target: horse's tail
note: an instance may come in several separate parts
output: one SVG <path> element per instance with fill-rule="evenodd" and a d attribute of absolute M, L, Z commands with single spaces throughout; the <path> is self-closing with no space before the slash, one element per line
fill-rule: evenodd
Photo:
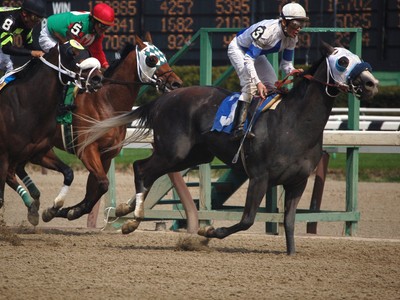
<path fill-rule="evenodd" d="M 127 137 L 120 143 L 113 146 L 110 150 L 121 147 L 127 144 L 143 140 L 151 134 L 151 122 L 149 116 L 153 105 L 153 101 L 127 113 L 122 114 L 105 120 L 85 120 L 92 124 L 89 128 L 79 130 L 81 134 L 85 134 L 86 138 L 79 146 L 78 156 L 82 152 L 84 148 L 97 140 L 107 133 L 110 129 L 126 125 L 131 125 L 133 121 L 139 120 L 135 125 L 136 129 L 134 133 Z"/>

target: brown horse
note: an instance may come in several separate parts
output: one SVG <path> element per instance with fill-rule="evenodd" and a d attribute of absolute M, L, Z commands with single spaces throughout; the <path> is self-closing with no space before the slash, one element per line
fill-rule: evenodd
<path fill-rule="evenodd" d="M 5 182 L 18 191 L 28 209 L 28 219 L 33 225 L 37 225 L 39 219 L 38 215 L 39 201 L 33 201 L 19 189 L 19 185 L 15 176 L 15 171 L 18 164 L 24 164 L 28 161 L 42 156 L 52 148 L 52 143 L 56 127 L 56 121 L 57 107 L 62 95 L 64 87 L 68 82 L 74 81 L 77 86 L 82 87 L 82 75 L 83 69 L 89 69 L 89 78 L 85 87 L 95 89 L 100 88 L 102 77 L 98 60 L 91 58 L 81 62 L 79 56 L 79 52 L 76 47 L 84 49 L 73 40 L 53 47 L 50 52 L 39 59 L 33 59 L 19 72 L 15 74 L 16 79 L 5 86 L 0 93 L 0 201 L 0 208 L 3 204 Z"/>
<path fill-rule="evenodd" d="M 78 145 L 86 139 L 86 134 L 79 134 L 79 128 L 84 128 L 90 125 L 80 117 L 84 116 L 99 121 L 115 116 L 119 112 L 131 111 L 142 85 L 147 84 L 155 86 L 162 91 L 172 90 L 182 86 L 182 81 L 173 71 L 169 65 L 163 53 L 156 47 L 152 43 L 150 34 L 146 34 L 144 41 L 136 35 L 134 45 L 127 45 L 121 54 L 121 58 L 113 63 L 104 75 L 104 86 L 97 93 L 89 94 L 78 94 L 74 101 L 75 107 L 72 128 L 75 144 L 71 147 L 66 147 L 63 138 L 66 129 L 58 124 L 53 146 L 63 150 L 69 148 L 69 152 L 75 154 L 80 150 Z M 55 217 L 67 218 L 73 220 L 91 212 L 93 207 L 108 190 L 109 182 L 107 175 L 112 159 L 120 152 L 121 147 L 115 148 L 110 151 L 104 151 L 120 143 L 126 136 L 126 125 L 111 130 L 103 137 L 85 148 L 79 156 L 79 158 L 90 173 L 87 181 L 85 197 L 81 202 L 71 207 L 62 208 L 69 187 L 73 180 L 73 170 L 61 161 L 52 150 L 42 157 L 31 161 L 44 167 L 61 172 L 64 176 L 64 184 L 52 207 L 43 211 L 42 218 L 46 223 Z M 40 193 L 21 165 L 17 172 L 18 176 L 23 180 L 33 198 L 40 198 Z"/>

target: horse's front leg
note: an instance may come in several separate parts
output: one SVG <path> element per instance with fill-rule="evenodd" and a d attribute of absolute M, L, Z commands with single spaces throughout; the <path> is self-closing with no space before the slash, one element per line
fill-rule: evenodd
<path fill-rule="evenodd" d="M 95 205 L 108 190 L 109 186 L 109 180 L 107 176 L 107 173 L 110 167 L 112 158 L 110 157 L 105 158 L 100 156 L 100 154 L 96 149 L 90 152 L 88 147 L 80 158 L 90 173 L 89 174 L 86 186 L 86 193 L 84 199 L 76 205 L 62 209 L 57 214 L 57 216 L 65 217 L 65 212 L 68 220 L 74 220 L 81 217 L 82 215 L 90 213 Z M 99 212 L 95 212 L 96 216 Z"/>
<path fill-rule="evenodd" d="M 63 185 L 60 190 L 53 202 L 53 206 L 44 210 L 42 214 L 42 219 L 44 222 L 48 222 L 54 218 L 59 210 L 63 207 L 65 201 L 70 187 L 72 183 L 74 178 L 74 174 L 72 169 L 56 156 L 55 152 L 51 149 L 43 156 L 31 158 L 31 162 L 41 166 L 48 169 L 62 173 L 64 178 Z M 19 170 L 17 175 L 21 178 L 25 172 L 25 175 L 23 181 L 27 187 L 30 193 L 34 198 L 33 194 L 37 189 L 37 194 L 40 195 L 39 191 L 24 170 Z M 29 182 L 29 185 L 26 184 Z"/>
<path fill-rule="evenodd" d="M 285 201 L 284 224 L 285 232 L 287 251 L 287 255 L 295 255 L 295 243 L 294 238 L 295 220 L 296 212 L 298 204 L 307 184 L 307 178 L 296 185 L 284 186 L 285 192 Z"/>
<path fill-rule="evenodd" d="M 260 176 L 256 178 L 251 178 L 249 181 L 249 186 L 247 192 L 246 200 L 243 214 L 240 222 L 230 227 L 225 227 L 215 228 L 211 227 L 199 228 L 198 234 L 206 237 L 213 238 L 217 238 L 221 239 L 234 233 L 245 230 L 249 229 L 254 223 L 256 214 L 262 200 L 266 193 L 268 185 L 268 176 Z"/>
<path fill-rule="evenodd" d="M 22 199 L 25 205 L 28 209 L 28 213 L 27 216 L 28 220 L 33 226 L 37 226 L 39 222 L 39 215 L 38 210 L 39 212 L 40 203 L 39 199 L 32 200 L 30 196 L 26 190 L 19 184 L 16 178 L 15 173 L 13 169 L 9 169 L 8 171 L 6 180 L 8 185 L 18 193 Z"/>

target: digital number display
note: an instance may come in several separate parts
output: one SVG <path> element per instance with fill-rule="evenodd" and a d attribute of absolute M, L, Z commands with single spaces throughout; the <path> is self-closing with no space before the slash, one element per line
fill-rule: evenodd
<path fill-rule="evenodd" d="M 106 32 L 104 40 L 104 48 L 110 60 L 114 59 L 116 53 L 122 49 L 126 42 L 134 42 L 133 33 L 143 36 L 145 32 L 150 32 L 154 42 L 169 58 L 188 42 L 201 27 L 216 28 L 245 28 L 263 19 L 278 19 L 280 10 L 288 1 L 284 0 L 266 1 L 242 0 L 107 0 L 70 0 L 68 1 L 47 1 L 48 15 L 76 10 L 81 11 L 90 11 L 98 3 L 107 3 L 115 10 L 115 25 Z M 362 40 L 363 44 L 363 58 L 381 71 L 392 70 L 398 71 L 399 61 L 398 54 L 400 50 L 400 0 L 324 0 L 320 1 L 300 0 L 298 2 L 304 7 L 310 19 L 309 27 L 337 27 L 342 28 L 359 27 L 363 28 Z M 299 41 L 295 54 L 295 63 L 304 63 L 311 62 L 320 56 L 318 49 L 320 41 L 324 40 L 336 46 L 348 47 L 352 36 L 348 33 L 333 33 L 329 34 L 305 32 L 299 34 Z M 213 64 L 229 64 L 226 52 L 228 44 L 235 34 L 217 34 L 213 33 Z M 199 64 L 199 41 L 197 41 L 188 53 L 180 60 L 179 64 Z M 19 7 L 22 1 L 16 0 L 5 0 L 0 2 L 1 6 Z M 16 36 L 15 44 L 22 44 L 21 40 Z M 34 30 L 35 36 L 39 34 L 40 28 Z"/>

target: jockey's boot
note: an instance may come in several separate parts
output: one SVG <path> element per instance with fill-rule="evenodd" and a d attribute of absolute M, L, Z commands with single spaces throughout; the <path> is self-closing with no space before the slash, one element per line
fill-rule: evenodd
<path fill-rule="evenodd" d="M 229 140 L 234 141 L 242 139 L 246 132 L 244 129 L 244 125 L 247 117 L 248 108 L 250 104 L 249 102 L 241 101 L 239 100 L 237 104 L 239 106 L 236 108 L 235 119 L 235 128 L 233 132 L 232 136 Z M 246 138 L 252 139 L 256 136 L 253 132 L 249 131 L 247 134 Z"/>

